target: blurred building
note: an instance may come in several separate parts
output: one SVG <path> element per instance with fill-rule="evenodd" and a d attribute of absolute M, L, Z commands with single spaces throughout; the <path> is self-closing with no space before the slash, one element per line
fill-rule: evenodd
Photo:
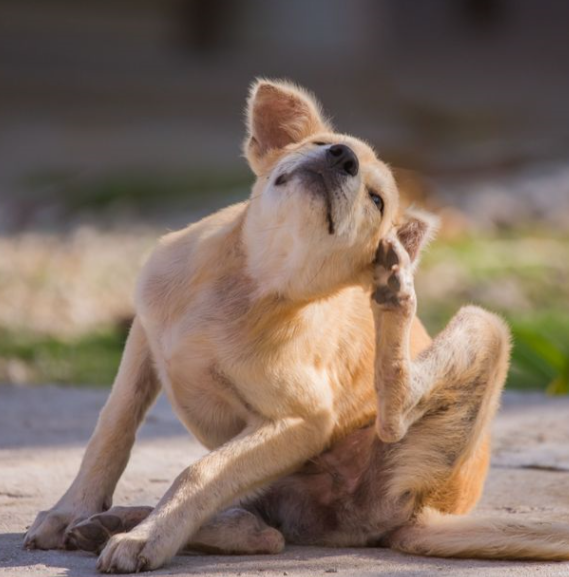
<path fill-rule="evenodd" d="M 213 167 L 217 170 L 241 170 L 242 110 L 249 82 L 256 76 L 287 77 L 311 88 L 319 95 L 339 128 L 368 138 L 388 161 L 433 174 L 508 168 L 528 162 L 563 159 L 569 146 L 569 89 L 567 28 L 569 3 L 559 0 L 428 0 L 420 3 L 407 0 L 118 0 L 0 0 L 0 199 L 22 195 L 37 175 L 65 173 L 92 174 L 143 170 L 184 171 Z"/>

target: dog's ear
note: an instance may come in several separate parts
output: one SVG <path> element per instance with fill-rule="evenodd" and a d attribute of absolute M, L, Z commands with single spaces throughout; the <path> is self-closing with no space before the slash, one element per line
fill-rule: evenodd
<path fill-rule="evenodd" d="M 414 209 L 408 209 L 403 216 L 402 222 L 397 228 L 397 237 L 410 256 L 411 261 L 415 267 L 418 262 L 420 253 L 428 243 L 435 235 L 439 226 L 439 219 L 434 214 Z"/>
<path fill-rule="evenodd" d="M 258 174 L 262 172 L 267 160 L 271 157 L 271 152 L 278 151 L 291 143 L 298 142 L 315 133 L 330 131 L 330 127 L 323 118 L 319 104 L 315 98 L 305 90 L 287 82 L 275 82 L 264 80 L 258 80 L 252 85 L 247 105 L 247 128 L 248 132 L 244 147 L 246 156 L 253 171 Z"/>

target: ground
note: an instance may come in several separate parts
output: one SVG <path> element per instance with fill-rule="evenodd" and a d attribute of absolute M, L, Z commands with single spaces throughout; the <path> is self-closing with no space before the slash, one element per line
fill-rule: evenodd
<path fill-rule="evenodd" d="M 38 510 L 50 507 L 70 483 L 107 392 L 102 389 L 81 389 L 44 386 L 35 388 L 0 386 L 0 577 L 25 575 L 47 577 L 87 577 L 95 574 L 95 557 L 86 553 L 54 551 L 23 551 L 22 546 L 23 534 Z M 507 516 L 512 519 L 569 520 L 569 428 L 567 424 L 569 397 L 549 397 L 539 394 L 507 393 L 496 423 L 492 468 L 483 498 L 475 514 Z M 328 549 L 308 547 L 288 547 L 283 554 L 275 556 L 220 557 L 211 555 L 179 556 L 155 575 L 176 575 L 307 576 L 337 573 L 344 576 L 386 575 L 521 576 L 559 576 L 569 574 L 569 563 L 531 563 L 431 559 L 399 554 L 383 549 Z M 187 464 L 203 454 L 203 448 L 181 428 L 163 397 L 154 408 L 140 434 L 128 468 L 114 498 L 116 504 L 154 504 L 177 473 Z"/>

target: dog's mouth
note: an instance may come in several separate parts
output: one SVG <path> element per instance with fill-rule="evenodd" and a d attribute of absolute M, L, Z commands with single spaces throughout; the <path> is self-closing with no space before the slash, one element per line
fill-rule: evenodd
<path fill-rule="evenodd" d="M 335 232 L 335 224 L 332 212 L 332 193 L 328 182 L 323 173 L 307 168 L 305 168 L 300 170 L 300 175 L 304 185 L 305 181 L 309 191 L 323 198 L 325 203 L 326 220 L 328 227 L 328 233 L 332 236 Z"/>
<path fill-rule="evenodd" d="M 312 194 L 323 199 L 325 204 L 325 211 L 328 230 L 329 234 L 334 235 L 336 228 L 333 217 L 332 204 L 333 191 L 339 187 L 340 182 L 330 182 L 330 177 L 326 173 L 307 166 L 300 166 L 290 172 L 284 172 L 277 176 L 274 182 L 275 186 L 282 186 L 288 183 L 294 178 L 298 178 L 303 189 Z"/>
<path fill-rule="evenodd" d="M 324 199 L 329 234 L 335 234 L 336 226 L 333 216 L 333 205 L 348 201 L 346 185 L 352 180 L 352 186 L 359 186 L 360 173 L 360 162 L 355 152 L 345 142 L 320 147 L 318 150 L 302 156 L 301 162 L 291 171 L 278 174 L 274 181 L 276 187 L 284 185 L 293 178 L 297 178 L 300 182 L 301 187 L 308 192 Z"/>

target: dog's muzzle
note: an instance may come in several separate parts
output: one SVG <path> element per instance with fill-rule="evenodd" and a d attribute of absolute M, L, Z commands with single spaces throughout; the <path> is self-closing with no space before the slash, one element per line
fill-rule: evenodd
<path fill-rule="evenodd" d="M 345 178 L 356 177 L 359 171 L 359 162 L 357 157 L 351 148 L 344 144 L 335 144 L 324 149 L 317 154 L 312 156 L 301 164 L 298 168 L 298 172 L 306 172 L 321 176 L 327 182 L 339 181 Z"/>

